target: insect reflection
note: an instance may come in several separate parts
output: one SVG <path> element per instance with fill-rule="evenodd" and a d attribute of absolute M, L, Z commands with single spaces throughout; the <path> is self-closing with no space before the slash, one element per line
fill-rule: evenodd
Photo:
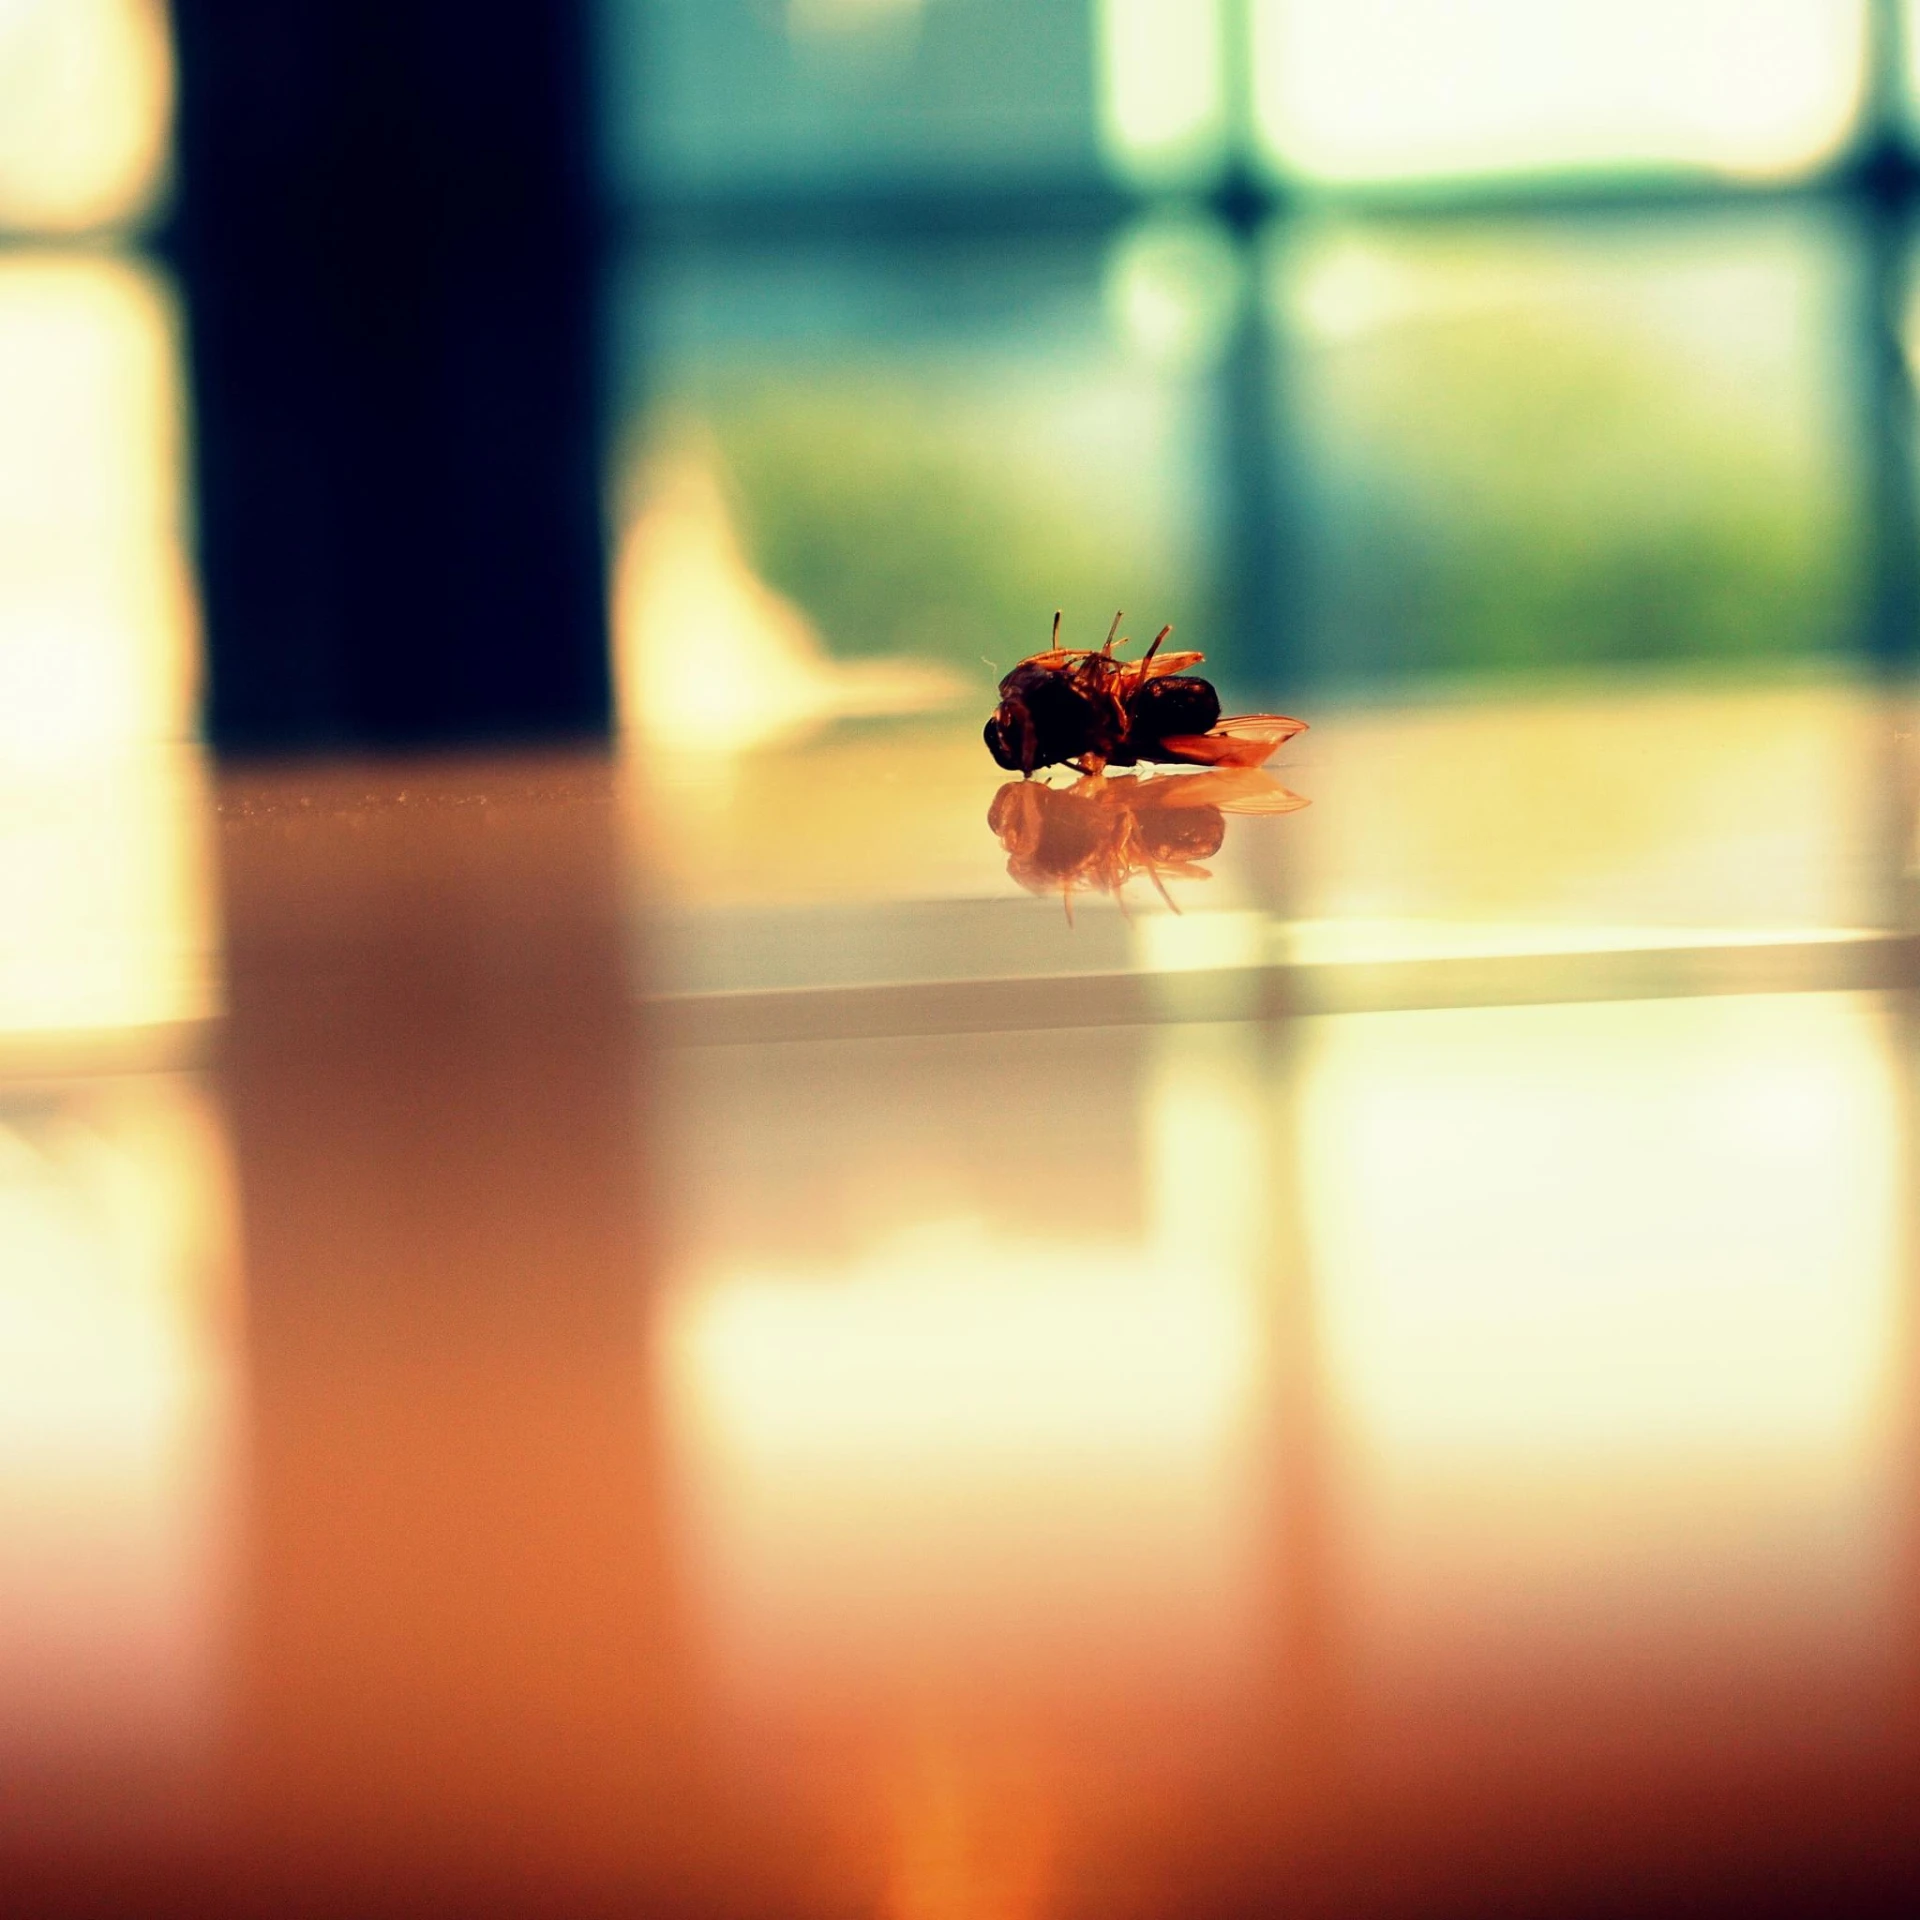
<path fill-rule="evenodd" d="M 1209 879 L 1202 862 L 1217 853 L 1224 841 L 1227 814 L 1283 814 L 1309 804 L 1262 770 L 1233 767 L 1147 778 L 1089 776 L 1063 787 L 1026 779 L 1009 781 L 998 790 L 989 809 L 988 823 L 1008 855 L 1008 875 L 1033 893 L 1060 892 L 1071 922 L 1074 892 L 1103 893 L 1120 900 L 1127 882 L 1144 874 L 1171 909 L 1179 911 L 1164 885 L 1166 878 Z"/>

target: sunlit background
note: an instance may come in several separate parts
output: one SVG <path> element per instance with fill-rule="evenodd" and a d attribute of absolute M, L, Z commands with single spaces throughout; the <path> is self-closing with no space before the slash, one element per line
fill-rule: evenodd
<path fill-rule="evenodd" d="M 1416 1860 L 1593 1789 L 1631 1798 L 1716 1753 L 1801 1784 L 1913 1757 L 1913 885 L 1920 872 L 1920 544 L 1912 445 L 1920 8 L 1831 0 L 609 0 L 593 8 L 603 517 L 617 749 L 499 796 L 484 763 L 223 766 L 208 747 L 187 280 L 172 219 L 175 63 L 161 0 L 0 0 L 0 1779 L 39 1820 L 117 1831 L 217 1801 L 224 1765 L 300 1833 L 418 1816 L 451 1859 L 492 1829 L 591 1889 L 696 1830 L 802 1910 L 924 1919 L 1186 1909 L 1404 1817 Z M 1073 642 L 1175 622 L 1236 706 L 1305 714 L 1277 770 L 1307 807 L 1243 820 L 1170 896 L 1023 889 L 985 818 L 1000 778 L 978 740 L 995 684 L 1061 607 Z"/>

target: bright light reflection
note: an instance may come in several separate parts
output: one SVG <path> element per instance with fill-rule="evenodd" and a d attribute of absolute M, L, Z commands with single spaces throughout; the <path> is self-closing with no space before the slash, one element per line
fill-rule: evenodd
<path fill-rule="evenodd" d="M 0 768 L 0 890 L 9 906 L 0 920 L 0 1048 L 12 1037 L 31 1039 L 173 1025 L 208 1018 L 218 1010 L 219 988 L 212 878 L 202 835 L 211 804 L 199 757 L 182 750 L 115 757 L 96 770 L 24 777 Z"/>
<path fill-rule="evenodd" d="M 1892 732 L 1911 723 L 1875 695 L 1843 685 L 1713 688 L 1655 684 L 1573 698 L 1530 697 L 1326 716 L 1310 782 L 1315 806 L 1288 823 L 1296 918 L 1283 934 L 1284 957 L 1311 962 L 1754 942 L 1858 936 L 1883 915 L 1884 813 L 1876 792 Z"/>
<path fill-rule="evenodd" d="M 174 74 L 164 0 L 0 0 L 0 228 L 41 232 L 84 230 L 134 219 L 149 206 L 164 176 L 171 130 Z"/>
<path fill-rule="evenodd" d="M 1225 136 L 1225 70 L 1220 0 L 1099 0 L 1101 135 L 1109 160 L 1120 172 L 1152 180 L 1193 173 L 1220 156 Z"/>
<path fill-rule="evenodd" d="M 196 1746 L 210 1734 L 218 1675 L 232 1453 L 232 1228 L 224 1149 L 202 1094 L 188 1081 L 150 1076 L 46 1093 L 0 1090 L 0 1761 L 24 1765 L 68 1751 L 99 1761 L 115 1753 Z"/>
<path fill-rule="evenodd" d="M 1857 0 L 1253 0 L 1255 113 L 1258 134 L 1278 164 L 1314 177 L 1350 181 L 1543 169 L 1681 165 L 1763 177 L 1792 174 L 1832 153 L 1853 124 L 1862 89 L 1866 10 Z"/>
<path fill-rule="evenodd" d="M 1200 1276 L 1161 1266 L 1123 1244 L 1086 1249 L 1067 1272 L 1055 1251 L 993 1238 L 978 1221 L 955 1221 L 874 1250 L 862 1267 L 830 1279 L 740 1276 L 711 1291 L 691 1317 L 676 1353 L 698 1386 L 701 1416 L 716 1441 L 745 1459 L 849 1467 L 863 1458 L 910 1465 L 916 1478 L 968 1475 L 989 1459 L 1024 1462 L 1038 1449 L 1137 1450 L 1146 1457 L 1207 1446 L 1247 1385 L 1247 1306 Z"/>
<path fill-rule="evenodd" d="M 708 1606 L 731 1681 L 753 1703 L 979 1678 L 982 1667 L 1013 1686 L 1008 1702 L 1073 1672 L 1102 1712 L 1125 1709 L 1111 1687 L 1117 1662 L 1144 1696 L 1172 1676 L 1221 1675 L 1243 1657 L 1253 1610 L 1249 1570 L 1259 1474 L 1254 1426 L 1267 1360 L 1257 1261 L 1264 1172 L 1256 1089 L 1229 1030 L 1188 1029 L 1156 1066 L 1145 1097 L 1144 1232 L 1096 1241 L 1048 1242 L 1020 1216 L 930 1221 L 831 1271 L 721 1273 L 690 1282 L 669 1303 L 662 1340 Z M 871 1179 L 912 1179 L 876 1141 Z"/>
<path fill-rule="evenodd" d="M 1877 1003 L 1851 995 L 1814 995 L 1368 1016 L 1326 1022 L 1316 1030 L 1306 1084 L 1304 1182 L 1332 1381 L 1366 1445 L 1409 1460 L 1462 1451 L 1515 1460 L 1669 1460 L 1675 1452 L 1802 1452 L 1854 1447 L 1880 1414 L 1897 1307 L 1899 1115 Z"/>
<path fill-rule="evenodd" d="M 1457 1685 L 1469 1716 L 1481 1675 L 1534 1673 L 1557 1696 L 1596 1684 L 1595 1648 L 1635 1646 L 1626 1681 L 1683 1673 L 1690 1698 L 1740 1703 L 1841 1663 L 1882 1660 L 1894 1575 L 1894 1372 L 1901 1346 L 1902 1130 L 1890 1014 L 1870 996 L 1806 995 L 1356 1017 L 1317 1023 L 1304 1067 L 1302 1183 L 1330 1409 L 1349 1461 L 1345 1493 L 1356 1653 L 1422 1693 Z"/>

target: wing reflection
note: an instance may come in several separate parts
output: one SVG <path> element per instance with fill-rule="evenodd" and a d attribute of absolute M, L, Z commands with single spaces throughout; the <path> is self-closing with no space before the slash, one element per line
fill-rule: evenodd
<path fill-rule="evenodd" d="M 1097 775 L 1058 788 L 1037 780 L 1012 780 L 998 789 L 987 821 L 1008 854 L 1008 875 L 1034 893 L 1060 891 L 1070 906 L 1073 891 L 1090 891 L 1119 897 L 1129 881 L 1144 873 L 1172 908 L 1165 878 L 1208 879 L 1211 873 L 1200 862 L 1216 854 L 1224 843 L 1227 814 L 1283 814 L 1309 804 L 1263 770 L 1222 768 L 1143 779 Z"/>

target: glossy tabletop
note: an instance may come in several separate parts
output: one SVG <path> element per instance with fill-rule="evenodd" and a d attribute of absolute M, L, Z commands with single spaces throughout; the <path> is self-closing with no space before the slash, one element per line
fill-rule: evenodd
<path fill-rule="evenodd" d="M 819 725 L 741 749 L 213 768 L 184 748 L 10 774 L 0 855 L 15 908 L 0 941 L 0 1868 L 36 1911 L 658 1913 L 948 1917 L 1855 1908 L 1920 1886 L 1910 1810 L 1920 1756 L 1920 1464 L 1913 1315 L 1915 717 L 1906 696 L 1808 674 L 1440 696 L 1319 711 L 1273 772 L 1306 805 L 1245 814 L 1165 777 L 1021 798 L 1040 825 L 1021 838 L 971 717 Z"/>

